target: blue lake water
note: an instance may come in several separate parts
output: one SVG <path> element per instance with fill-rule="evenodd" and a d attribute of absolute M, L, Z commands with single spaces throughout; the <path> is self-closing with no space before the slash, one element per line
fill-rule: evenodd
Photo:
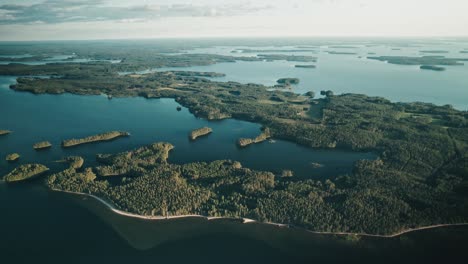
<path fill-rule="evenodd" d="M 318 53 L 297 53 L 273 52 L 284 54 L 317 56 L 318 63 L 291 62 L 287 61 L 259 62 L 247 62 L 239 61 L 235 63 L 223 63 L 205 66 L 161 68 L 157 71 L 177 70 L 202 71 L 226 73 L 225 77 L 211 79 L 219 81 L 231 81 L 243 83 L 258 83 L 270 86 L 274 85 L 279 78 L 289 77 L 300 78 L 300 83 L 293 87 L 292 91 L 298 93 L 304 93 L 308 91 L 314 91 L 318 93 L 322 90 L 333 90 L 336 94 L 345 93 L 360 93 L 375 96 L 381 96 L 393 101 L 410 102 L 418 101 L 433 103 L 440 105 L 449 104 L 460 110 L 468 110 L 468 65 L 460 66 L 446 66 L 447 70 L 442 72 L 422 70 L 418 66 L 398 65 L 367 59 L 367 53 L 371 51 L 378 54 L 372 56 L 388 55 L 395 56 L 422 56 L 419 51 L 414 48 L 403 50 L 396 50 L 380 47 L 381 48 L 341 49 L 333 49 L 342 52 L 356 52 L 358 55 L 340 55 L 328 54 L 323 49 Z M 212 52 L 227 55 L 234 47 L 228 49 L 213 48 Z M 317 69 L 299 68 L 294 68 L 299 64 L 315 64 Z M 467 54 L 458 54 L 453 50 L 453 54 L 445 55 L 454 57 L 467 58 Z M 209 52 L 209 49 L 193 51 Z M 249 55 L 254 56 L 255 53 Z"/>
<path fill-rule="evenodd" d="M 0 122 L 0 128 L 14 131 L 12 134 L 0 137 L 0 174 L 2 175 L 13 169 L 18 163 L 8 163 L 3 159 L 7 154 L 16 152 L 21 155 L 19 163 L 39 162 L 58 169 L 64 165 L 52 162 L 71 155 L 83 156 L 88 165 L 94 165 L 95 155 L 99 153 L 112 153 L 126 151 L 155 142 L 166 141 L 176 146 L 170 156 L 170 162 L 181 163 L 225 159 L 238 160 L 246 167 L 255 169 L 268 170 L 278 173 L 285 169 L 292 169 L 298 177 L 322 178 L 350 172 L 355 160 L 375 158 L 374 154 L 334 150 L 316 150 L 300 146 L 293 143 L 279 140 L 274 143 L 265 142 L 240 149 L 236 146 L 236 140 L 242 137 L 252 138 L 260 133 L 260 125 L 236 120 L 209 121 L 194 117 L 185 107 L 180 111 L 176 110 L 178 103 L 171 99 L 117 98 L 109 100 L 104 96 L 50 95 L 38 95 L 10 90 L 8 85 L 15 82 L 15 77 L 0 77 L 0 111 L 2 115 Z M 82 137 L 113 130 L 127 131 L 131 133 L 131 137 L 108 142 L 84 145 L 73 148 L 64 149 L 60 147 L 61 140 Z M 194 142 L 189 141 L 188 135 L 191 130 L 209 125 L 213 129 L 213 133 Z M 45 140 L 50 141 L 54 146 L 49 150 L 37 151 L 32 148 L 33 143 Z M 313 168 L 312 163 L 324 164 L 323 168 Z"/>

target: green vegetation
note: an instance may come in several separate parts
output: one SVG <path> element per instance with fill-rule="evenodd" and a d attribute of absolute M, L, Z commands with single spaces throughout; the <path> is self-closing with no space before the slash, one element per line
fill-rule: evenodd
<path fill-rule="evenodd" d="M 208 127 L 204 127 L 202 128 L 196 129 L 192 131 L 191 132 L 189 135 L 190 140 L 195 140 L 199 137 L 207 135 L 211 133 L 212 133 L 212 129 Z"/>
<path fill-rule="evenodd" d="M 12 162 L 17 161 L 20 157 L 21 156 L 17 153 L 13 153 L 6 156 L 6 161 Z"/>
<path fill-rule="evenodd" d="M 341 45 L 334 45 L 336 46 L 331 46 L 328 48 L 343 49 L 356 49 L 360 47 L 356 46 L 342 45 Z"/>
<path fill-rule="evenodd" d="M 327 51 L 328 54 L 335 55 L 357 55 L 357 53 L 353 52 L 347 52 L 331 51 Z"/>
<path fill-rule="evenodd" d="M 0 137 L 2 135 L 6 135 L 12 133 L 12 131 L 6 130 L 0 130 Z"/>
<path fill-rule="evenodd" d="M 381 56 L 379 57 L 366 57 L 369 59 L 382 61 L 386 61 L 391 64 L 410 65 L 445 65 L 456 66 L 465 65 L 461 61 L 468 61 L 468 59 L 464 58 L 446 58 L 443 56 L 426 56 L 418 57 L 396 56 Z"/>
<path fill-rule="evenodd" d="M 422 50 L 418 52 L 422 53 L 426 53 L 439 54 L 449 53 L 448 51 L 444 50 Z"/>
<path fill-rule="evenodd" d="M 33 146 L 33 147 L 35 150 L 39 150 L 49 148 L 53 145 L 50 142 L 46 141 L 42 141 L 42 142 L 35 143 Z"/>
<path fill-rule="evenodd" d="M 3 179 L 7 182 L 14 182 L 21 181 L 40 176 L 49 170 L 50 169 L 45 166 L 40 164 L 24 164 L 16 168 L 11 172 L 9 174 L 5 175 Z"/>
<path fill-rule="evenodd" d="M 316 65 L 295 65 L 296 68 L 316 68 Z"/>
<path fill-rule="evenodd" d="M 69 163 L 70 168 L 77 169 L 83 168 L 82 167 L 84 163 L 84 159 L 82 157 L 76 156 L 69 156 L 71 157 L 67 157 L 64 161 Z"/>
<path fill-rule="evenodd" d="M 272 61 L 279 60 L 284 60 L 294 62 L 317 62 L 317 58 L 312 56 L 292 55 L 272 54 L 259 54 L 258 57 L 259 58 L 262 60 Z"/>
<path fill-rule="evenodd" d="M 299 84 L 300 80 L 297 78 L 281 78 L 277 80 L 278 85 L 279 84 L 286 85 L 295 85 Z"/>
<path fill-rule="evenodd" d="M 291 141 L 308 147 L 349 149 L 357 151 L 372 151 L 379 157 L 375 160 L 364 160 L 356 163 L 351 173 L 323 180 L 302 179 L 242 168 L 240 163 L 233 161 L 198 162 L 186 164 L 171 164 L 166 160 L 172 146 L 168 143 L 159 143 L 133 151 L 114 155 L 98 155 L 97 160 L 101 165 L 78 172 L 72 167 L 48 178 L 50 188 L 90 193 L 104 197 L 123 210 L 144 215 L 167 215 L 195 214 L 254 218 L 261 221 L 282 223 L 318 231 L 337 231 L 388 234 L 414 227 L 443 223 L 468 222 L 468 113 L 454 109 L 450 106 L 438 106 L 422 103 L 393 103 L 383 98 L 354 94 L 334 95 L 332 91 L 321 91 L 325 98 L 315 99 L 310 95 L 300 95 L 285 91 L 278 91 L 262 85 L 210 81 L 198 73 L 158 72 L 141 75 L 119 75 L 119 71 L 133 71 L 165 66 L 178 66 L 217 63 L 237 60 L 228 56 L 187 54 L 183 55 L 150 55 L 145 51 L 137 52 L 124 58 L 122 64 L 99 63 L 31 66 L 19 65 L 0 67 L 0 73 L 16 75 L 23 73 L 30 76 L 41 73 L 56 76 L 49 79 L 19 78 L 13 90 L 40 93 L 105 94 L 115 96 L 141 96 L 147 98 L 173 98 L 181 105 L 188 108 L 194 115 L 211 120 L 232 118 L 259 123 L 268 128 L 272 137 Z M 373 57 L 391 63 L 417 65 L 461 65 L 462 59 L 451 59 L 438 56 L 420 57 Z M 90 141 L 85 140 L 71 140 L 72 144 Z M 244 59 L 256 61 L 266 57 Z M 311 175 L 316 171 L 311 168 Z"/>
<path fill-rule="evenodd" d="M 419 69 L 426 70 L 441 71 L 445 71 L 445 68 L 443 67 L 431 65 L 423 65 L 419 67 L 421 68 Z"/>
<path fill-rule="evenodd" d="M 467 170 L 468 115 L 451 107 L 420 103 L 392 103 L 384 98 L 353 94 L 335 95 L 330 91 L 323 91 L 325 98 L 316 99 L 287 92 L 271 91 L 261 85 L 213 82 L 201 79 L 169 78 L 167 73 L 153 73 L 137 79 L 142 82 L 156 78 L 161 82 L 168 80 L 175 82 L 164 88 L 142 89 L 154 97 L 172 97 L 197 116 L 212 119 L 231 117 L 260 123 L 269 128 L 271 136 L 296 142 L 309 147 L 352 149 L 358 151 L 374 151 L 378 156 L 378 160 L 357 162 L 353 173 L 326 180 L 309 180 L 250 170 L 233 161 L 223 161 L 177 165 L 167 163 L 167 153 L 173 147 L 169 144 L 157 145 L 122 154 L 98 156 L 98 161 L 104 164 L 93 169 L 98 176 L 96 180 L 83 182 L 72 175 L 62 178 L 57 176 L 49 183 L 52 188 L 93 193 L 111 200 L 121 209 L 140 214 L 154 215 L 199 214 L 213 216 L 247 217 L 263 221 L 284 223 L 319 231 L 343 231 L 388 234 L 410 227 L 441 223 L 467 222 L 467 214 Z M 305 108 L 310 108 L 314 115 L 306 114 Z M 121 179 L 108 181 L 109 176 Z"/>
<path fill-rule="evenodd" d="M 249 145 L 259 143 L 264 141 L 271 137 L 269 128 L 265 128 L 263 132 L 259 135 L 253 139 L 247 138 L 242 138 L 237 141 L 238 146 L 241 147 L 245 147 Z"/>
<path fill-rule="evenodd" d="M 315 49 L 313 48 L 300 48 L 296 49 L 237 49 L 231 52 L 232 53 L 263 53 L 282 52 L 287 52 L 291 53 L 296 52 L 315 52 Z"/>
<path fill-rule="evenodd" d="M 71 139 L 62 141 L 62 147 L 71 147 L 83 144 L 92 143 L 103 141 L 108 141 L 121 137 L 127 137 L 131 135 L 127 132 L 115 131 L 110 131 L 112 132 L 108 132 L 91 136 L 85 138 L 79 139 Z"/>

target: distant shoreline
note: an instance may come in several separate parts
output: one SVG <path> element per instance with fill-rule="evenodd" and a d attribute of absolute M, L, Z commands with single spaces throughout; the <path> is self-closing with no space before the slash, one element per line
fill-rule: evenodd
<path fill-rule="evenodd" d="M 91 194 L 77 192 L 67 191 L 56 189 L 48 189 L 57 192 L 79 195 L 92 198 L 102 203 L 112 211 L 117 214 L 128 217 L 141 219 L 148 220 L 167 220 L 183 218 L 203 218 L 209 221 L 211 220 L 220 219 L 243 220 L 242 224 L 254 223 L 270 225 L 287 228 L 294 228 L 287 224 L 283 224 L 270 222 L 261 222 L 253 219 L 245 218 L 223 217 L 212 217 L 200 215 L 188 215 L 166 216 L 168 217 L 160 216 L 148 216 L 136 214 L 120 210 L 110 203 L 99 197 L 95 195 Z M 368 237 L 387 238 L 392 238 L 400 236 L 404 234 L 410 233 L 418 231 L 426 230 L 445 227 L 458 226 L 468 226 L 468 223 L 456 223 L 452 224 L 439 224 L 406 229 L 393 234 L 387 235 L 383 235 L 363 233 L 341 232 L 311 231 L 313 230 L 302 229 L 309 233 L 321 235 L 356 236 Z"/>

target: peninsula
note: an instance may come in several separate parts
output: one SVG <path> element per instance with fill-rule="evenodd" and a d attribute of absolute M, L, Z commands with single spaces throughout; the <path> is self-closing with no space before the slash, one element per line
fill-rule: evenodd
<path fill-rule="evenodd" d="M 264 141 L 270 138 L 270 132 L 269 128 L 265 128 L 263 132 L 259 135 L 253 139 L 249 138 L 242 138 L 237 141 L 238 146 L 243 148 L 249 145 L 259 143 Z"/>

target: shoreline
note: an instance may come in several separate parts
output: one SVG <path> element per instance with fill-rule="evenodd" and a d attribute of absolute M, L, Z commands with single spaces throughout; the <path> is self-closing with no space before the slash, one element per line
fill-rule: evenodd
<path fill-rule="evenodd" d="M 222 217 L 212 217 L 201 215 L 180 215 L 163 217 L 165 216 L 148 216 L 131 213 L 118 209 L 111 203 L 95 195 L 91 194 L 55 189 L 47 189 L 51 191 L 71 194 L 83 196 L 88 198 L 92 198 L 100 202 L 113 212 L 120 215 L 128 217 L 155 221 L 176 219 L 183 218 L 202 218 L 207 220 L 207 221 L 219 219 L 238 220 L 243 220 L 242 224 L 256 223 L 259 224 L 271 225 L 284 228 L 297 229 L 301 229 L 306 232 L 319 235 L 355 236 L 385 238 L 394 238 L 408 233 L 420 231 L 445 227 L 460 226 L 468 226 L 468 223 L 440 224 L 425 226 L 414 228 L 405 229 L 396 233 L 387 235 L 383 235 L 363 233 L 341 232 L 314 231 L 296 227 L 284 224 L 269 222 L 263 222 L 252 219 L 246 218 Z"/>

